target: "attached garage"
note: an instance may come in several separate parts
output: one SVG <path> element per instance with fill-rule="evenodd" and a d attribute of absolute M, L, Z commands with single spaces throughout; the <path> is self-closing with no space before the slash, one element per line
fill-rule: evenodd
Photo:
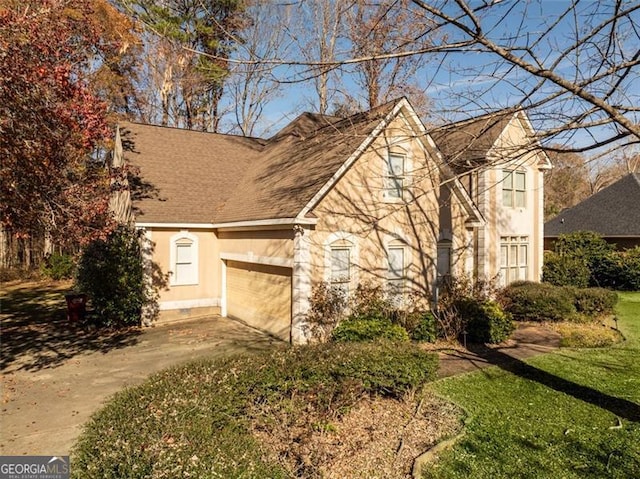
<path fill-rule="evenodd" d="M 291 331 L 292 268 L 228 260 L 226 264 L 226 294 L 227 316 L 241 320 L 252 326 L 269 332 L 275 336 L 289 342 Z"/>

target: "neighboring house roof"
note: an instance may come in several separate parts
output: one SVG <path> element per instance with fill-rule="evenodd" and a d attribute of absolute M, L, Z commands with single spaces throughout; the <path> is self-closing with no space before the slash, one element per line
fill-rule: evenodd
<path fill-rule="evenodd" d="M 573 207 L 563 211 L 556 217 L 545 223 L 544 232 L 544 237 L 556 237 L 560 235 L 577 231 L 594 231 L 606 237 L 640 237 L 640 173 L 633 173 L 626 176 Z"/>

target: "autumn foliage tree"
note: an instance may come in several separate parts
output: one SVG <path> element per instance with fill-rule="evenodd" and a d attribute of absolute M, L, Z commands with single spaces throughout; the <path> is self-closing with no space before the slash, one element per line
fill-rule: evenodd
<path fill-rule="evenodd" d="M 91 0 L 7 0 L 0 7 L 0 153 L 2 160 L 0 167 L 0 221 L 3 228 L 18 236 L 45 234 L 60 243 L 83 243 L 105 234 L 110 226 L 108 210 L 109 180 L 104 164 L 90 154 L 109 137 L 106 105 L 89 85 L 88 75 L 100 55 L 108 56 L 108 50 L 117 51 L 123 47 L 114 39 L 106 43 L 102 38 L 101 23 L 96 20 L 94 8 L 97 3 Z"/>

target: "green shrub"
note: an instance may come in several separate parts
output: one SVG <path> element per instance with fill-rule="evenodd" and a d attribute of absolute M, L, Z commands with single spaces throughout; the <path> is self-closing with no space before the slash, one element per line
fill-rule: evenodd
<path fill-rule="evenodd" d="M 435 317 L 430 311 L 420 313 L 413 313 L 417 320 L 415 326 L 409 332 L 410 338 L 415 341 L 424 342 L 434 342 L 437 338 L 437 330 Z"/>
<path fill-rule="evenodd" d="M 337 327 L 333 330 L 332 339 L 338 342 L 359 342 L 383 339 L 398 341 L 408 341 L 409 337 L 407 332 L 402 326 L 393 323 L 388 319 L 379 317 L 380 316 L 352 316 L 339 323 Z"/>
<path fill-rule="evenodd" d="M 489 300 L 479 301 L 472 299 L 466 299 L 458 302 L 457 307 L 465 322 L 468 338 L 471 342 L 482 343 L 498 343 L 507 340 L 515 328 L 510 314 L 503 311 L 499 304 L 494 301 Z"/>
<path fill-rule="evenodd" d="M 612 269 L 615 263 L 615 247 L 604 240 L 599 234 L 589 231 L 580 231 L 564 235 L 560 235 L 554 246 L 555 251 L 559 256 L 572 258 L 579 261 L 583 261 L 590 271 L 589 286 L 600 287 L 604 287 L 611 286 L 610 281 L 614 272 Z"/>
<path fill-rule="evenodd" d="M 592 318 L 596 318 L 603 315 L 613 314 L 615 306 L 618 300 L 618 296 L 615 292 L 601 288 L 568 288 L 569 293 L 574 297 L 574 304 L 578 313 L 583 314 Z"/>
<path fill-rule="evenodd" d="M 140 234 L 132 229 L 122 226 L 109 235 L 107 239 L 94 241 L 85 248 L 81 255 L 75 287 L 88 295 L 97 317 L 98 324 L 108 326 L 123 326 L 140 325 L 143 308 L 156 302 L 155 290 L 149 288 L 144 279 Z"/>
<path fill-rule="evenodd" d="M 635 248 L 619 253 L 620 257 L 620 264 L 617 274 L 619 281 L 618 289 L 626 291 L 640 291 L 640 246 L 636 246 Z"/>
<path fill-rule="evenodd" d="M 574 318 L 577 313 L 572 294 L 566 289 L 544 283 L 522 282 L 515 282 L 503 289 L 500 294 L 500 301 L 505 311 L 511 314 L 514 320 L 519 321 L 561 321 Z"/>
<path fill-rule="evenodd" d="M 42 275 L 55 280 L 70 279 L 74 276 L 76 265 L 74 258 L 70 255 L 62 253 L 53 253 L 45 258 L 40 269 Z"/>
<path fill-rule="evenodd" d="M 153 376 L 139 386 L 121 391 L 89 420 L 72 453 L 72 477 L 78 479 L 109 479 L 155 477 L 190 477 L 199 478 L 222 477 L 291 477 L 277 459 L 271 459 L 252 434 L 252 425 L 267 428 L 270 422 L 279 421 L 285 416 L 310 429 L 314 426 L 307 418 L 337 418 L 367 394 L 398 398 L 434 379 L 437 371 L 437 356 L 411 343 L 361 343 L 341 344 L 329 343 L 307 347 L 285 348 L 255 354 L 206 360 L 169 369 Z"/>
<path fill-rule="evenodd" d="M 542 281 L 557 286 L 572 286 L 580 288 L 585 288 L 589 286 L 590 278 L 591 274 L 586 262 L 583 258 L 577 258 L 572 256 L 562 255 L 553 252 L 549 252 L 544 255 L 544 260 Z"/>

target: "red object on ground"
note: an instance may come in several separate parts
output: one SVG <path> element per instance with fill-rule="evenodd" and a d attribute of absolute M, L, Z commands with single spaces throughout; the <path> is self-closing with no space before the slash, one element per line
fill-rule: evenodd
<path fill-rule="evenodd" d="M 65 296 L 67 304 L 67 319 L 72 322 L 75 322 L 84 320 L 86 313 L 87 294 L 70 294 Z"/>

